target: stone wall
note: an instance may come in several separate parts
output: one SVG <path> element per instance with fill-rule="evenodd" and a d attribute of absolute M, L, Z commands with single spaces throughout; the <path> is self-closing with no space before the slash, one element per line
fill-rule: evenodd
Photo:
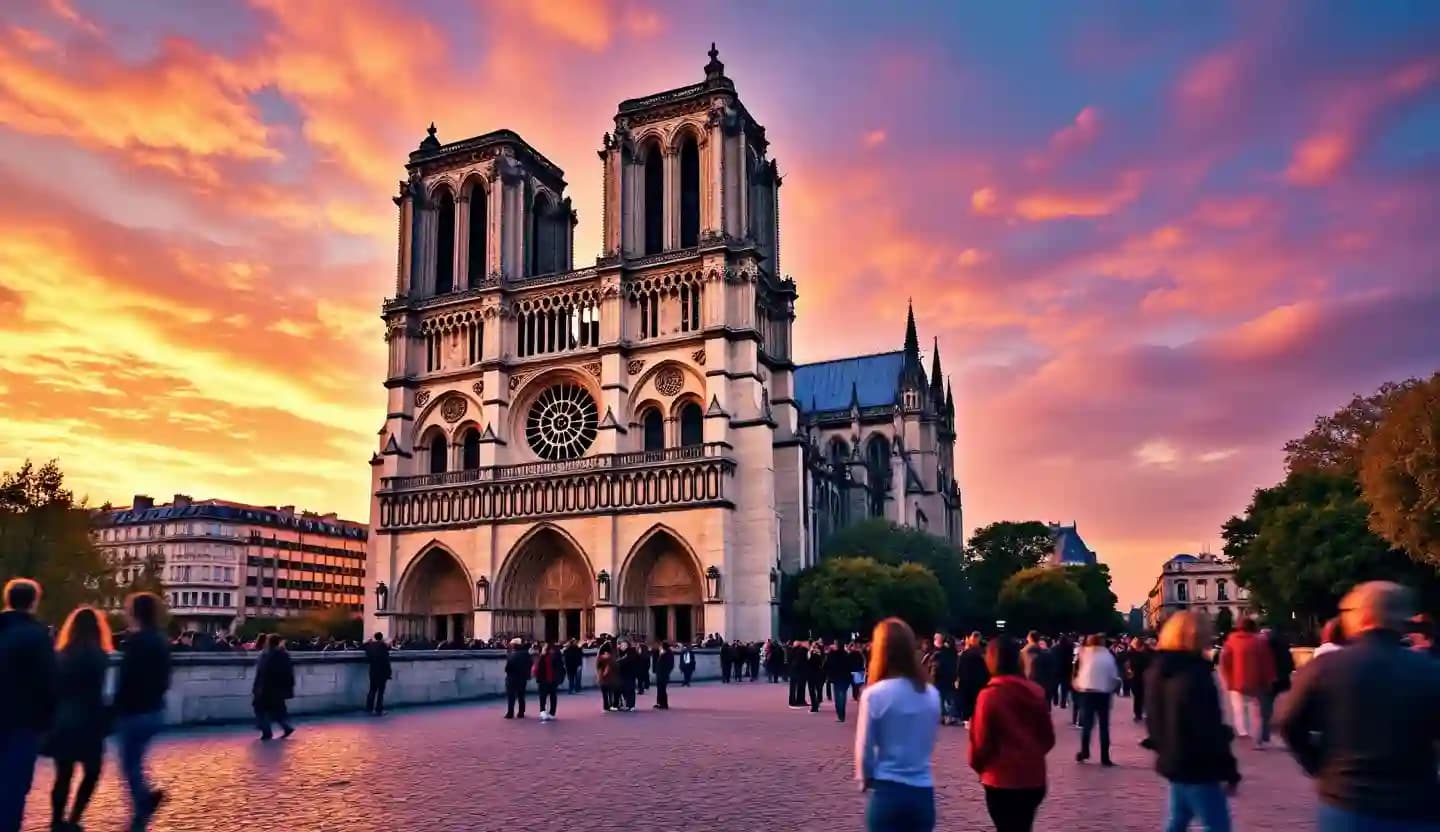
<path fill-rule="evenodd" d="M 504 696 L 503 651 L 392 651 L 391 657 L 393 676 L 386 690 L 386 708 Z M 251 690 L 257 653 L 217 653 L 175 654 L 171 687 L 167 700 L 166 723 L 171 725 L 237 722 L 252 720 Z M 295 697 L 288 703 L 292 714 L 335 713 L 362 709 L 368 686 L 368 669 L 360 652 L 293 653 L 296 682 Z M 695 680 L 719 679 L 718 650 L 698 650 Z M 594 651 L 587 651 L 581 679 L 587 689 L 594 687 Z M 536 688 L 532 681 L 529 691 L 533 708 Z M 678 684 L 679 670 L 671 678 Z"/>

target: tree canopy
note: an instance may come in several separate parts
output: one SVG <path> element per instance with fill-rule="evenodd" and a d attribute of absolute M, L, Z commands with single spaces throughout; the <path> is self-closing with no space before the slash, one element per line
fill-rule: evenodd
<path fill-rule="evenodd" d="M 1019 571 L 1005 580 L 997 600 L 997 615 L 1005 620 L 1007 629 L 1018 634 L 1034 628 L 1050 634 L 1080 628 L 1086 612 L 1087 602 L 1085 594 L 1066 570 L 1041 567 L 1031 567 Z"/>
<path fill-rule="evenodd" d="M 1368 525 L 1369 509 L 1352 474 L 1318 471 L 1292 472 L 1280 485 L 1257 490 L 1243 515 L 1230 518 L 1223 526 L 1224 552 L 1237 563 L 1237 579 L 1274 621 L 1288 621 L 1293 614 L 1312 624 L 1334 615 L 1339 598 L 1358 582 L 1381 579 L 1399 581 L 1433 592 L 1435 570 L 1420 567 L 1371 531 Z"/>
<path fill-rule="evenodd" d="M 1370 507 L 1369 524 L 1372 530 L 1396 547 L 1404 550 L 1416 559 L 1440 568 L 1440 372 L 1427 381 L 1413 383 L 1390 400 L 1390 406 L 1366 443 L 1360 471 L 1363 494 Z"/>
<path fill-rule="evenodd" d="M 1022 570 L 1038 566 L 1054 548 L 1048 525 L 1037 521 L 1015 522 L 995 522 L 976 530 L 965 551 L 965 576 L 969 592 L 967 611 L 975 619 L 974 624 L 985 625 L 995 620 L 1000 592 L 1006 580 Z"/>
<path fill-rule="evenodd" d="M 1360 470 L 1362 457 L 1368 441 L 1397 399 L 1419 384 L 1418 380 L 1410 379 L 1400 382 L 1386 382 L 1373 394 L 1364 397 L 1357 395 L 1346 405 L 1330 415 L 1317 417 L 1312 428 L 1303 436 L 1286 443 L 1284 447 L 1286 470 L 1293 473 L 1318 471 L 1355 474 Z"/>
<path fill-rule="evenodd" d="M 841 529 L 828 538 L 822 546 L 822 558 L 869 558 L 886 565 L 918 564 L 929 570 L 939 582 L 946 595 L 947 611 L 941 622 L 949 624 L 964 616 L 968 596 L 963 553 L 946 540 L 921 530 L 891 523 L 883 519 L 869 519 Z"/>
<path fill-rule="evenodd" d="M 1118 600 L 1111 587 L 1111 575 L 1108 565 L 1103 564 L 1064 567 L 1066 575 L 1082 593 L 1085 604 L 1076 626 L 1079 630 L 1090 633 L 1105 632 L 1120 632 L 1126 629 L 1126 624 L 1116 608 Z"/>
<path fill-rule="evenodd" d="M 830 558 L 800 576 L 795 611 L 798 618 L 796 630 L 832 637 L 844 637 L 855 632 L 868 633 L 879 620 L 896 615 L 905 620 L 919 633 L 933 632 L 944 623 L 947 611 L 946 595 L 935 575 L 926 567 L 913 563 L 889 565 L 868 557 L 852 558 Z"/>
<path fill-rule="evenodd" d="M 112 571 L 92 541 L 90 512 L 64 486 L 64 475 L 54 460 L 36 468 L 28 459 L 18 470 L 0 475 L 0 583 L 15 577 L 28 577 L 40 582 L 44 594 L 37 614 L 47 622 L 59 624 L 76 605 L 96 604 L 115 593 Z"/>

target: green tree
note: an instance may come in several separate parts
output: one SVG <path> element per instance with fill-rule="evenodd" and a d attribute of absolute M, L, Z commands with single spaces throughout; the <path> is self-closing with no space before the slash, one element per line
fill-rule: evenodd
<path fill-rule="evenodd" d="M 927 568 L 939 582 L 945 593 L 949 606 L 948 613 L 942 623 L 952 623 L 964 616 L 964 606 L 968 597 L 964 568 L 964 554 L 946 540 L 918 529 L 896 525 L 883 519 L 869 519 L 844 528 L 829 537 L 822 545 L 822 558 L 871 558 L 881 564 L 894 565 L 913 563 Z"/>
<path fill-rule="evenodd" d="M 867 633 L 879 620 L 891 616 L 900 616 L 920 632 L 930 632 L 945 618 L 947 607 L 944 591 L 932 572 L 918 564 L 887 565 L 870 558 L 831 558 L 800 575 L 795 607 L 797 631 L 832 637 L 847 636 L 853 632 Z"/>
<path fill-rule="evenodd" d="M 29 577 L 41 582 L 44 595 L 38 613 L 42 619 L 58 625 L 77 604 L 97 604 L 115 594 L 112 570 L 92 541 L 90 511 L 64 487 L 64 475 L 54 460 L 37 468 L 28 460 L 15 471 L 0 475 L 0 583 L 14 577 Z"/>
<path fill-rule="evenodd" d="M 363 640 L 363 621 L 357 616 L 344 607 L 337 606 L 308 611 L 300 616 L 279 618 L 270 632 L 277 632 L 288 639 L 299 639 L 322 638 L 359 641 Z"/>
<path fill-rule="evenodd" d="M 1431 603 L 1436 585 L 1436 570 L 1416 564 L 1368 529 L 1369 510 L 1352 475 L 1318 471 L 1292 472 L 1281 484 L 1256 491 L 1244 515 L 1230 518 L 1223 526 L 1224 552 L 1237 563 L 1237 581 L 1248 589 L 1254 602 L 1267 612 L 1271 620 L 1282 621 L 1298 616 L 1312 630 L 1319 621 L 1334 615 L 1339 598 L 1358 582 L 1381 579 L 1393 580 L 1419 587 Z"/>
<path fill-rule="evenodd" d="M 1287 442 L 1284 447 L 1286 470 L 1291 473 L 1322 472 L 1353 474 L 1358 473 L 1367 443 L 1397 399 L 1420 383 L 1413 378 L 1400 382 L 1386 382 L 1374 394 L 1364 397 L 1357 395 L 1346 405 L 1331 415 L 1317 417 L 1311 430 L 1301 437 Z"/>
<path fill-rule="evenodd" d="M 1229 607 L 1222 607 L 1215 619 L 1214 626 L 1216 633 L 1221 636 L 1228 635 L 1234 626 L 1234 617 Z"/>
<path fill-rule="evenodd" d="M 1038 566 L 1054 548 L 1048 525 L 1037 521 L 1015 522 L 995 522 L 976 530 L 965 551 L 965 576 L 969 592 L 967 608 L 971 626 L 987 627 L 993 623 L 1002 586 L 1009 578 L 1022 570 Z"/>
<path fill-rule="evenodd" d="M 1006 629 L 1017 634 L 1033 629 L 1054 633 L 1078 628 L 1087 611 L 1087 602 L 1085 594 L 1066 570 L 1041 567 L 1031 567 L 1017 572 L 1006 579 L 998 597 L 997 614 L 1006 621 Z"/>
<path fill-rule="evenodd" d="M 1103 564 L 1064 567 L 1066 574 L 1081 591 L 1085 599 L 1085 608 L 1076 625 L 1081 630 L 1087 632 L 1119 632 L 1129 629 L 1123 619 L 1117 620 L 1118 612 L 1116 608 L 1118 599 L 1112 590 L 1111 576 L 1108 565 Z"/>
<path fill-rule="evenodd" d="M 1390 408 L 1367 442 L 1360 471 L 1363 495 L 1370 506 L 1369 525 L 1374 532 L 1420 561 L 1440 567 L 1440 372 L 1425 382 L 1414 384 L 1392 400 Z"/>

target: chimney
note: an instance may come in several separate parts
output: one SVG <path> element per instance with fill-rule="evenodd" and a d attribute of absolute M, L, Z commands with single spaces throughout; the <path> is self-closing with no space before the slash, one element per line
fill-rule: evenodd
<path fill-rule="evenodd" d="M 295 514 L 295 505 L 287 505 L 279 507 L 279 511 L 285 514 L 290 515 Z"/>
<path fill-rule="evenodd" d="M 175 494 L 173 498 L 173 506 L 176 508 L 183 508 L 191 505 L 192 499 L 189 495 L 179 494 Z"/>
<path fill-rule="evenodd" d="M 154 502 L 152 498 L 146 495 L 140 495 L 138 494 L 133 496 L 132 505 L 132 510 L 144 510 L 153 508 Z"/>

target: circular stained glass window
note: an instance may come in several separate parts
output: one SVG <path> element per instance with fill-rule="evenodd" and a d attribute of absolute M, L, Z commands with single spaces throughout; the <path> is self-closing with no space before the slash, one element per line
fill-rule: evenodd
<path fill-rule="evenodd" d="M 582 456 L 590 447 L 597 435 L 598 425 L 597 405 L 589 393 L 581 386 L 571 383 L 563 383 L 545 389 L 531 406 L 527 415 L 526 437 L 530 446 L 539 457 L 553 461 L 574 459 Z"/>

